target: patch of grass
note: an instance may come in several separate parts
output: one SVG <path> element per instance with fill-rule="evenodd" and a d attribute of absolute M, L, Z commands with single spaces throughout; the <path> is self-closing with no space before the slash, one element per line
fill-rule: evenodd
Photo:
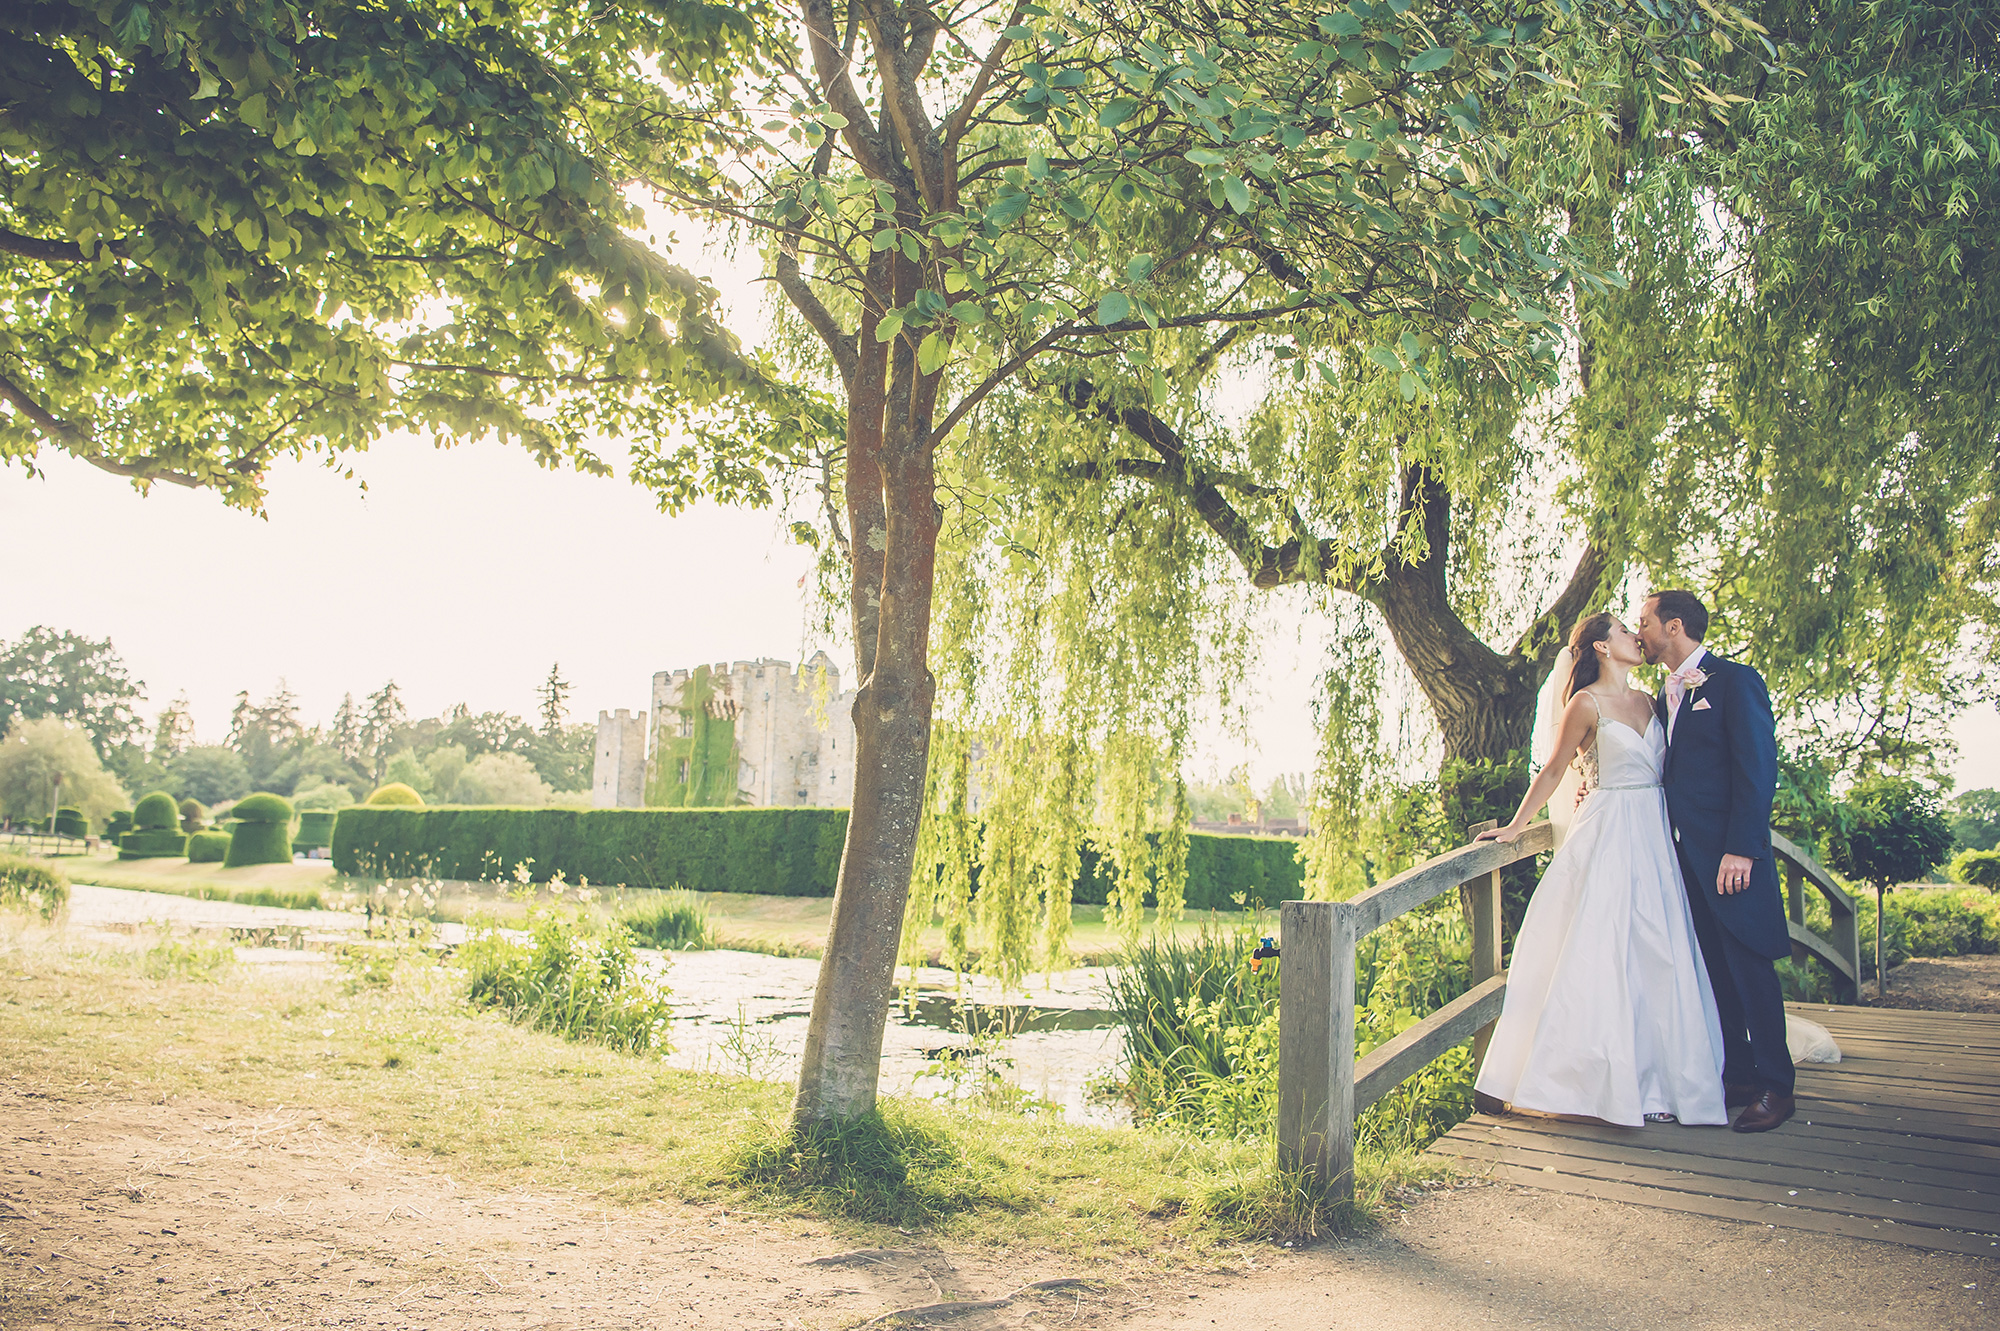
<path fill-rule="evenodd" d="M 62 873 L 39 859 L 0 853 L 0 909 L 19 910 L 31 913 L 46 921 L 55 920 L 66 911 L 70 893 L 69 881 Z"/>
<path fill-rule="evenodd" d="M 982 1151 L 942 1113 L 917 1103 L 891 1102 L 863 1117 L 794 1134 L 782 1121 L 758 1123 L 731 1151 L 724 1166 L 729 1177 L 773 1202 L 827 1215 L 906 1228 L 926 1227 L 961 1213 L 991 1208 L 1019 1212 L 1035 1204 L 1023 1178 L 1013 1176 L 997 1153 Z"/>
<path fill-rule="evenodd" d="M 178 938 L 169 935 L 160 937 L 141 957 L 140 970 L 147 978 L 157 980 L 176 979 L 203 982 L 215 982 L 235 964 L 234 949 L 227 944 L 204 941 L 196 938 Z"/>
<path fill-rule="evenodd" d="M 119 952 L 81 947 L 24 922 L 15 934 L 0 925 L 0 1061 L 28 1082 L 78 1102 L 109 1095 L 168 1100 L 187 1095 L 263 1111 L 279 1105 L 324 1119 L 327 1129 L 379 1140 L 491 1187 L 570 1191 L 616 1207 L 673 1199 L 821 1220 L 860 1246 L 908 1246 L 889 1220 L 939 1241 L 1039 1248 L 1074 1261 L 1207 1262 L 1235 1244 L 1331 1234 L 1365 1224 L 1400 1180 L 1444 1167 L 1362 1156 L 1360 1208 L 1314 1213 L 1284 1199 L 1266 1142 L 1200 1139 L 1175 1131 L 1101 1128 L 920 1102 L 884 1100 L 879 1129 L 787 1148 L 788 1086 L 770 1081 L 674 1069 L 594 1043 L 573 1043 L 466 1003 L 461 969 L 433 964 L 414 948 L 386 982 L 348 990 L 335 967 L 237 965 L 201 987 L 148 980 L 136 964 L 144 945 Z"/>
<path fill-rule="evenodd" d="M 648 898 L 627 907 L 617 920 L 638 945 L 665 950 L 700 950 L 715 946 L 715 931 L 709 919 L 707 908 L 696 894 L 679 888 L 648 894 Z"/>
<path fill-rule="evenodd" d="M 465 994 L 474 1007 L 499 1009 L 513 1021 L 574 1040 L 599 1043 L 630 1053 L 666 1054 L 671 1011 L 666 984 L 641 970 L 627 933 L 617 929 L 602 937 L 593 936 L 591 918 L 585 910 L 544 907 L 531 911 L 529 937 L 521 941 L 489 928 L 459 949 L 456 960 L 465 977 Z"/>

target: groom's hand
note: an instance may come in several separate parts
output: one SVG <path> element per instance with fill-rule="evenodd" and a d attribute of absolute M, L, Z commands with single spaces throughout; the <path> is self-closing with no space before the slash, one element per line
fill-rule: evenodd
<path fill-rule="evenodd" d="M 1743 891 L 1748 887 L 1753 863 L 1749 857 L 1727 854 L 1722 857 L 1716 884 L 1718 893 L 1726 895 Z"/>

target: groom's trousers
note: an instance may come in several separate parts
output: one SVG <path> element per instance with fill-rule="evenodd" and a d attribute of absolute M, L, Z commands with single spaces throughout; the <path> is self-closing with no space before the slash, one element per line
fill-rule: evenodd
<path fill-rule="evenodd" d="M 1794 1092 L 1795 1074 L 1786 1040 L 1783 991 L 1772 961 L 1746 948 L 1718 919 L 1708 899 L 1715 891 L 1712 872 L 1703 883 L 1682 853 L 1681 862 L 1695 931 L 1716 999 L 1724 1043 L 1724 1083 L 1773 1090 L 1789 1096 Z"/>

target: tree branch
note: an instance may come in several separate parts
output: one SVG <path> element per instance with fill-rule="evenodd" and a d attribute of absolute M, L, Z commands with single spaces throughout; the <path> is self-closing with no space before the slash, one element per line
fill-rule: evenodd
<path fill-rule="evenodd" d="M 1011 44 L 1011 39 L 1003 35 L 996 42 L 982 62 L 971 86 L 955 112 L 948 118 L 944 138 L 945 152 L 952 152 L 966 129 L 972 113 L 988 87 L 995 69 Z M 1017 25 L 1022 16 L 1025 0 L 1018 0 L 1003 29 Z"/>
<path fill-rule="evenodd" d="M 0 252 L 7 253 L 51 263 L 75 263 L 86 262 L 92 257 L 79 245 L 71 241 L 47 239 L 25 235 L 0 227 Z M 107 240 L 100 243 L 118 257 L 127 257 L 126 243 L 122 240 Z"/>
<path fill-rule="evenodd" d="M 1513 653 L 1532 661 L 1538 676 L 1545 675 L 1564 645 L 1573 625 L 1589 606 L 1605 583 L 1614 563 L 1609 552 L 1592 540 L 1581 554 L 1566 586 L 1528 628 L 1513 648 Z"/>
<path fill-rule="evenodd" d="M 93 432 L 87 427 L 79 427 L 57 418 L 32 397 L 23 387 L 5 375 L 0 375 L 0 398 L 13 407 L 46 436 L 83 461 L 110 473 L 133 478 L 165 481 L 191 488 L 202 488 L 204 483 L 198 478 L 166 469 L 149 469 L 144 458 L 137 464 L 122 462 L 93 451 Z"/>

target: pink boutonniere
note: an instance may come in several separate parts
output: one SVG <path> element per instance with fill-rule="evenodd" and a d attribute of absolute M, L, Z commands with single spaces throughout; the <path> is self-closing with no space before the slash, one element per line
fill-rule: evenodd
<path fill-rule="evenodd" d="M 1702 687 L 1707 681 L 1708 677 L 1705 671 L 1697 667 L 1681 674 L 1681 679 L 1685 687 L 1690 691 Z"/>

